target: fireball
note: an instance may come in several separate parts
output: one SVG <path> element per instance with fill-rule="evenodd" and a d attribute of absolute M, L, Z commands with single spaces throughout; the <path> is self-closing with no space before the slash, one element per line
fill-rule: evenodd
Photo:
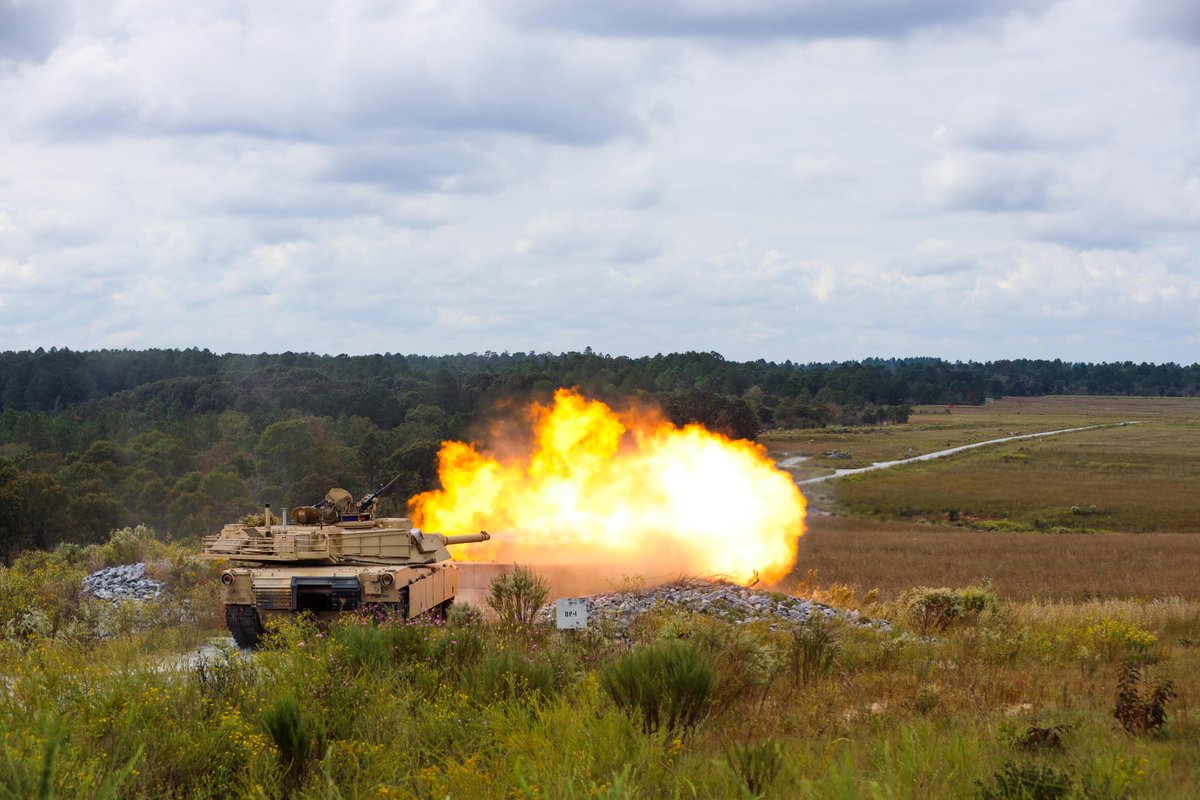
<path fill-rule="evenodd" d="M 452 534 L 487 529 L 500 547 L 487 556 L 531 564 L 591 564 L 614 575 L 717 574 L 745 583 L 759 577 L 773 582 L 793 568 L 797 544 L 805 529 L 805 499 L 790 476 L 776 467 L 759 444 L 731 439 L 697 425 L 678 427 L 656 414 L 632 408 L 620 412 L 569 389 L 559 389 L 550 407 L 535 403 L 525 412 L 533 434 L 516 444 L 507 426 L 496 426 L 487 442 L 478 445 L 455 441 L 444 442 L 437 457 L 441 489 L 414 496 L 408 503 L 416 526 Z M 466 558 L 481 556 L 475 548 Z"/>

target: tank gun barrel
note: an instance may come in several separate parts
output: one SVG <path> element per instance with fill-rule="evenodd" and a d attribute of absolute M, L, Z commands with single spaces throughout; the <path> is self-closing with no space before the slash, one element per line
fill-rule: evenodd
<path fill-rule="evenodd" d="M 444 545 L 452 545 L 482 542 L 490 540 L 491 536 L 486 531 L 482 531 L 476 534 L 466 534 L 456 535 L 434 534 L 442 540 Z"/>

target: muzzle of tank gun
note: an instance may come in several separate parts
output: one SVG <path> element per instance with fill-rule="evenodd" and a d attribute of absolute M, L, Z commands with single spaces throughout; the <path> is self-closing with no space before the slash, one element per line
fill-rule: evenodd
<path fill-rule="evenodd" d="M 442 535 L 445 544 L 450 545 L 482 542 L 490 540 L 491 536 L 486 531 L 482 531 L 476 534 Z"/>

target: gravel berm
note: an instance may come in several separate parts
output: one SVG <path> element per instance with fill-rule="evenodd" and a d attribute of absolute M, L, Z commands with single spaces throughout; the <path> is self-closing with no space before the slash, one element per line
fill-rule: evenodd
<path fill-rule="evenodd" d="M 858 611 L 838 609 L 825 604 L 770 591 L 746 587 L 720 580 L 693 579 L 640 590 L 609 592 L 586 597 L 589 621 L 603 617 L 623 628 L 640 615 L 656 610 L 677 608 L 722 619 L 738 625 L 767 620 L 772 626 L 804 624 L 815 617 L 826 619 L 839 617 L 851 623 L 882 628 L 890 628 L 888 621 L 865 618 Z M 555 624 L 555 603 L 551 602 L 541 607 L 539 614 L 544 621 Z"/>

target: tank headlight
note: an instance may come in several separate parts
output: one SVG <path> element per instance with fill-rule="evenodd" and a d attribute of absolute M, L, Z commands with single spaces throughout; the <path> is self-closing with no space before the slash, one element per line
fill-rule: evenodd
<path fill-rule="evenodd" d="M 220 579 L 222 584 L 226 586 L 229 586 L 233 584 L 235 579 L 233 573 L 228 571 L 223 573 L 222 574 Z"/>
<path fill-rule="evenodd" d="M 394 575 L 390 573 L 383 573 L 380 577 L 380 582 L 382 586 L 386 587 L 390 587 L 394 582 Z"/>

